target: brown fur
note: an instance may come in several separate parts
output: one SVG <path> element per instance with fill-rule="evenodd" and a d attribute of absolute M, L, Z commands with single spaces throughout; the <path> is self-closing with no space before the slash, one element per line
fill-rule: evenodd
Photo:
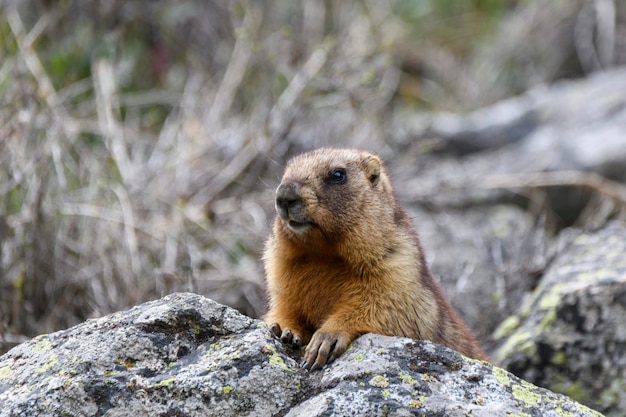
<path fill-rule="evenodd" d="M 356 337 L 369 332 L 430 340 L 450 347 L 469 357 L 488 360 L 469 330 L 444 297 L 440 287 L 428 271 L 418 239 L 409 217 L 399 205 L 385 168 L 378 157 L 365 151 L 353 150 L 321 149 L 295 157 L 289 162 L 277 192 L 277 216 L 264 255 L 270 306 L 264 320 L 283 341 L 297 346 L 308 344 L 305 354 L 305 366 L 310 369 L 317 369 L 342 354 Z M 341 171 L 346 173 L 345 181 L 341 182 Z"/>

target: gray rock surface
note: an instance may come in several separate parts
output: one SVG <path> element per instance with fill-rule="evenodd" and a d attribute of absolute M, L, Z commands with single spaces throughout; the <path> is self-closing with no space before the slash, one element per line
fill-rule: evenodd
<path fill-rule="evenodd" d="M 38 337 L 15 348 L 0 358 L 0 416 L 70 415 L 75 416 L 225 416 L 238 415 L 261 416 L 277 415 L 300 416 L 386 415 L 507 416 L 596 416 L 600 415 L 565 396 L 535 386 L 486 363 L 466 359 L 455 352 L 429 342 L 369 335 L 359 338 L 344 356 L 321 371 L 309 373 L 299 368 L 300 353 L 289 351 L 273 338 L 264 324 L 198 295 L 179 293 L 102 318 L 91 320 L 70 329 Z"/>
<path fill-rule="evenodd" d="M 538 88 L 518 97 L 514 97 L 468 114 L 450 114 L 430 113 L 424 114 L 400 113 L 392 123 L 392 140 L 410 149 L 394 162 L 403 169 L 395 174 L 402 195 L 408 200 L 425 201 L 432 205 L 453 204 L 464 207 L 487 198 L 502 197 L 502 193 L 484 190 L 489 182 L 503 175 L 516 175 L 526 179 L 530 173 L 573 170 L 592 171 L 618 181 L 626 181 L 626 93 L 626 69 L 618 69 L 594 75 L 584 80 L 560 82 L 548 88 Z"/>
<path fill-rule="evenodd" d="M 520 313 L 506 320 L 497 332 L 503 344 L 495 357 L 502 365 L 519 376 L 542 386 L 564 393 L 611 416 L 623 416 L 626 409 L 626 296 L 626 223 L 613 222 L 596 233 L 571 233 L 563 238 L 563 248 L 549 266 L 539 286 L 521 309 Z"/>
<path fill-rule="evenodd" d="M 492 152 L 500 147 L 508 146 L 506 154 L 511 165 L 501 165 L 499 169 L 511 172 L 544 169 L 592 169 L 598 172 L 620 174 L 622 179 L 626 178 L 624 170 L 616 170 L 614 163 L 626 160 L 626 149 L 623 135 L 626 123 L 626 69 L 619 69 L 595 74 L 583 80 L 559 82 L 549 87 L 538 87 L 522 95 L 501 101 L 493 105 L 465 114 L 432 113 L 419 116 L 404 113 L 397 116 L 395 142 L 406 143 L 417 138 L 437 138 L 437 150 L 463 155 L 483 151 Z M 552 160 L 552 156 L 561 156 Z"/>

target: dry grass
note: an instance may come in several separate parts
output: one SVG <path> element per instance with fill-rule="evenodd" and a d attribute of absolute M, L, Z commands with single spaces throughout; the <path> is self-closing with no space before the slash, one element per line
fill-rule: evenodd
<path fill-rule="evenodd" d="M 88 77 L 57 87 L 43 62 L 46 53 L 42 46 L 58 39 L 44 35 L 55 24 L 74 22 L 72 14 L 88 13 L 79 6 L 43 12 L 34 23 L 25 24 L 25 13 L 13 5 L 6 7 L 5 43 L 14 49 L 4 56 L 1 73 L 5 99 L 2 121 L 1 180 L 4 206 L 0 212 L 2 247 L 1 275 L 3 323 L 7 340 L 60 328 L 175 291 L 194 291 L 211 296 L 255 316 L 264 308 L 259 252 L 271 221 L 272 193 L 281 163 L 292 150 L 295 123 L 316 124 L 320 117 L 333 119 L 332 125 L 320 128 L 329 139 L 332 131 L 361 129 L 362 140 L 370 140 L 375 133 L 367 116 L 387 103 L 395 90 L 397 71 L 386 59 L 376 56 L 380 44 L 360 41 L 370 35 L 364 16 L 345 26 L 337 37 L 324 32 L 325 7 L 308 1 L 303 10 L 309 16 L 301 34 L 289 34 L 271 14 L 253 2 L 244 8 L 213 8 L 229 35 L 214 47 L 230 49 L 228 58 L 218 66 L 203 57 L 185 62 L 184 68 L 170 67 L 169 79 L 144 90 L 123 88 L 129 67 L 143 65 L 104 55 L 92 59 Z M 344 86 L 330 77 L 329 67 L 345 68 L 351 42 L 363 44 L 361 50 L 350 50 L 352 72 L 341 80 L 372 74 L 367 87 L 354 80 L 354 86 Z M 351 101 L 354 92 L 367 96 L 369 112 L 355 112 Z M 342 25 L 355 13 L 347 8 L 337 13 Z M 313 106 L 320 113 L 311 120 L 305 114 Z"/>
<path fill-rule="evenodd" d="M 29 336 L 58 329 L 176 291 L 195 291 L 236 307 L 250 315 L 259 315 L 264 307 L 259 254 L 272 217 L 272 191 L 285 158 L 305 148 L 334 144 L 386 149 L 387 113 L 397 106 L 456 109 L 475 107 L 523 89 L 536 81 L 507 71 L 487 80 L 494 89 L 481 90 L 484 75 L 512 57 L 499 53 L 496 60 L 484 58 L 498 50 L 510 51 L 511 44 L 488 40 L 507 22 L 519 22 L 514 5 L 494 7 L 493 15 L 471 4 L 441 11 L 434 1 L 427 10 L 407 1 L 304 2 L 167 2 L 155 1 L 65 2 L 58 6 L 42 0 L 23 0 L 4 3 L 0 24 L 0 41 L 4 48 L 0 60 L 0 335 L 8 345 Z M 539 82 L 555 80 L 573 46 L 557 57 L 546 51 L 551 67 L 536 75 Z M 576 21 L 577 2 L 573 2 L 561 24 Z M 475 47 L 467 39 L 483 39 L 494 48 Z M 609 58 L 603 53 L 591 66 Z"/>

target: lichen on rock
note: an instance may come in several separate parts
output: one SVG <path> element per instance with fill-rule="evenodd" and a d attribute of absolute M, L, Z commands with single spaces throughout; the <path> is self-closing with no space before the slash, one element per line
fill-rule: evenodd
<path fill-rule="evenodd" d="M 501 346 L 495 357 L 502 365 L 517 375 L 537 384 L 568 395 L 608 415 L 621 416 L 626 408 L 626 369 L 623 359 L 623 353 L 626 346 L 626 225 L 620 222 L 613 222 L 595 233 L 581 233 L 570 239 L 568 244 L 547 269 L 539 286 L 514 320 L 507 320 L 506 325 L 516 320 L 515 330 L 503 329 L 495 333 L 501 335 Z"/>
<path fill-rule="evenodd" d="M 425 341 L 370 335 L 361 336 L 343 356 L 321 370 L 310 373 L 300 368 L 301 351 L 284 347 L 262 323 L 239 314 L 234 310 L 197 295 L 182 292 L 140 305 L 130 310 L 86 322 L 70 329 L 38 337 L 15 348 L 0 358 L 0 416 L 63 415 L 142 416 L 165 415 L 189 416 L 324 415 L 448 415 L 457 413 L 479 416 L 540 415 L 594 416 L 598 414 L 566 397 L 535 386 L 485 362 L 468 359 L 447 348 Z"/>

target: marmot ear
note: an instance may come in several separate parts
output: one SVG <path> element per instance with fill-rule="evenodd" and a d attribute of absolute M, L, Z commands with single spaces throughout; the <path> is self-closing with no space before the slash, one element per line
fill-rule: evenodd
<path fill-rule="evenodd" d="M 375 186 L 378 184 L 380 179 L 381 163 L 380 159 L 374 155 L 369 154 L 365 156 L 363 161 L 364 169 L 366 176 L 372 185 Z"/>

